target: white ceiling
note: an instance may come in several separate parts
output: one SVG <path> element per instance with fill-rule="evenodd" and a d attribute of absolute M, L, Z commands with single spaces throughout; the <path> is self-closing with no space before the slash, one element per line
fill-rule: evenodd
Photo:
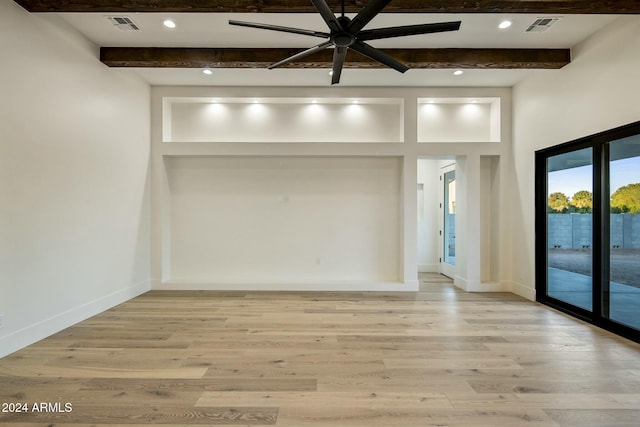
<path fill-rule="evenodd" d="M 311 47 L 323 40 L 314 37 L 227 25 L 230 19 L 294 27 L 327 32 L 325 22 L 317 14 L 225 14 L 221 13 L 195 14 L 134 13 L 128 14 L 142 30 L 138 32 L 118 30 L 106 18 L 109 14 L 65 13 L 60 15 L 75 28 L 99 46 L 128 47 L 211 47 L 226 48 Z M 444 14 L 380 14 L 367 25 L 366 29 L 382 27 L 462 20 L 461 31 L 372 41 L 373 46 L 383 48 L 571 48 L 616 19 L 616 15 L 556 15 L 562 18 L 545 33 L 525 33 L 525 29 L 537 18 L 546 15 Z M 207 76 L 197 69 L 140 69 L 129 69 L 139 74 L 152 85 L 315 86 L 329 86 L 328 69 L 277 69 L 273 70 L 251 69 L 215 69 L 213 75 Z M 555 70 L 466 70 L 462 76 L 454 76 L 451 70 L 410 70 L 404 74 L 388 69 L 347 69 L 343 71 L 340 86 L 512 86 L 530 73 L 551 73 Z M 169 30 L 161 24 L 167 18 L 173 19 L 177 25 L 176 29 Z M 496 27 L 504 19 L 510 19 L 514 24 L 504 31 Z"/>

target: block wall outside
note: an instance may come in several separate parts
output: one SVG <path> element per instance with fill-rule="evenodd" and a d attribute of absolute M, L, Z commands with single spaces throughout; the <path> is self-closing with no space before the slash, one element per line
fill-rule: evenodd
<path fill-rule="evenodd" d="M 548 248 L 567 249 L 583 249 L 592 245 L 592 214 L 548 214 Z M 640 214 L 611 214 L 610 227 L 611 231 L 610 242 L 612 248 L 633 249 L 640 249 Z"/>

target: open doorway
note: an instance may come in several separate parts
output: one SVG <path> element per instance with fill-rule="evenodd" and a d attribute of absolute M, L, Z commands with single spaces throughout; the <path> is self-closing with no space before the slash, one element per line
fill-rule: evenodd
<path fill-rule="evenodd" d="M 417 261 L 419 273 L 440 273 L 450 277 L 455 276 L 455 214 L 456 202 L 455 179 L 455 163 L 453 159 L 418 159 L 417 214 L 418 248 Z M 448 182 L 445 189 L 445 178 Z"/>

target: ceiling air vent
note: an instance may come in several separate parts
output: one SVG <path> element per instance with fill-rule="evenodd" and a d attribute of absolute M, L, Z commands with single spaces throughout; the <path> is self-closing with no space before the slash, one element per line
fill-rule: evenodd
<path fill-rule="evenodd" d="M 122 31 L 140 31 L 139 27 L 130 17 L 126 16 L 107 16 L 106 19 L 110 22 L 117 28 Z"/>
<path fill-rule="evenodd" d="M 546 17 L 544 18 L 537 18 L 524 32 L 545 32 L 561 18 L 557 17 Z"/>

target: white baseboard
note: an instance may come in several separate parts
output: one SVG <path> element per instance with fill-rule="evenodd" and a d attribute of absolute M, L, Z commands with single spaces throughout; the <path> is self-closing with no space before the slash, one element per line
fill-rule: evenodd
<path fill-rule="evenodd" d="M 438 273 L 439 271 L 439 264 L 420 264 L 422 265 L 418 265 L 418 272 L 421 273 Z"/>
<path fill-rule="evenodd" d="M 454 276 L 454 285 L 459 288 L 467 292 L 509 292 L 511 291 L 510 287 L 508 283 L 502 282 L 481 282 L 478 280 L 468 280 L 460 276 Z"/>
<path fill-rule="evenodd" d="M 482 282 L 475 286 L 468 289 L 469 292 L 510 292 L 510 288 L 507 283 L 501 282 Z"/>
<path fill-rule="evenodd" d="M 150 290 L 150 282 L 146 280 L 125 288 L 114 292 L 110 294 L 66 311 L 28 326 L 4 336 L 0 337 L 0 357 L 4 357 L 27 346 L 32 344 L 56 333 L 64 329 L 142 294 Z"/>
<path fill-rule="evenodd" d="M 468 292 L 469 288 L 477 286 L 481 282 L 477 281 L 473 281 L 473 282 L 468 280 L 467 279 L 457 275 L 454 275 L 453 279 L 454 281 L 454 286 L 458 287 L 458 288 Z M 474 282 L 478 282 L 476 283 L 472 283 Z"/>
<path fill-rule="evenodd" d="M 516 282 L 511 282 L 510 284 L 511 292 L 515 294 L 532 301 L 536 301 L 536 292 L 535 288 L 532 288 L 523 284 Z"/>
<path fill-rule="evenodd" d="M 201 290 L 224 291 L 324 291 L 367 292 L 371 291 L 376 292 L 416 292 L 419 288 L 419 280 L 409 280 L 404 282 L 378 282 L 356 281 L 344 281 L 309 283 L 288 283 L 284 282 L 278 283 L 237 283 L 223 282 L 225 283 L 172 280 L 166 281 L 153 281 L 153 290 Z"/>
<path fill-rule="evenodd" d="M 419 280 L 415 279 L 417 280 L 406 280 L 404 283 L 405 288 L 404 291 L 411 292 L 415 292 L 419 291 Z"/>

